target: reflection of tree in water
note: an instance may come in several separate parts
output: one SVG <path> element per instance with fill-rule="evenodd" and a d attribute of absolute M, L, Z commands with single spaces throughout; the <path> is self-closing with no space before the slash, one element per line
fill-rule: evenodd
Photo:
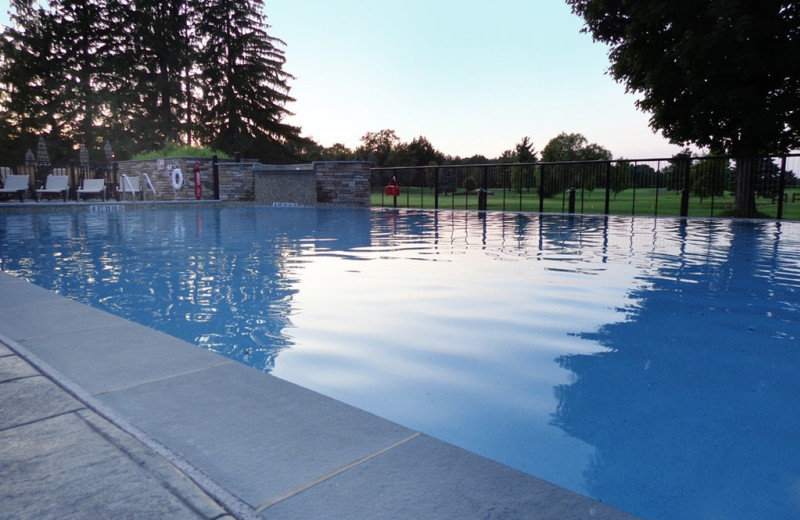
<path fill-rule="evenodd" d="M 710 251 L 705 261 L 687 253 L 684 245 L 694 237 L 679 233 L 682 250 L 676 254 L 653 250 L 668 267 L 655 270 L 629 297 L 639 302 L 624 322 L 605 325 L 595 333 L 584 333 L 580 337 L 599 342 L 610 351 L 594 355 L 565 355 L 557 361 L 578 376 L 575 383 L 555 388 L 560 403 L 552 423 L 596 448 L 596 460 L 586 471 L 587 488 L 608 503 L 653 518 L 797 518 L 800 512 L 800 446 L 797 442 L 800 425 L 797 403 L 800 387 L 797 341 L 800 331 L 798 236 L 782 236 L 780 224 L 735 223 L 730 226 L 730 251 Z"/>
<path fill-rule="evenodd" d="M 370 213 L 366 210 L 273 210 L 265 208 L 234 210 L 203 209 L 180 211 L 133 211 L 26 215 L 7 218 L 7 227 L 15 239 L 14 259 L 4 259 L 4 267 L 52 290 L 211 349 L 261 369 L 270 370 L 278 353 L 291 344 L 284 331 L 289 326 L 295 277 L 302 267 L 301 254 L 309 248 L 345 250 L 369 244 Z"/>
<path fill-rule="evenodd" d="M 271 370 L 281 350 L 292 345 L 284 329 L 291 327 L 292 301 L 304 251 L 311 249 L 344 251 L 369 244 L 369 211 L 334 211 L 321 209 L 317 211 L 271 210 L 244 211 L 236 213 L 211 213 L 216 220 L 206 231 L 211 237 L 200 236 L 196 247 L 186 251 L 185 261 L 188 268 L 169 277 L 165 288 L 156 293 L 169 296 L 175 304 L 162 319 L 175 318 L 172 328 L 176 334 L 229 357 L 263 370 Z"/>

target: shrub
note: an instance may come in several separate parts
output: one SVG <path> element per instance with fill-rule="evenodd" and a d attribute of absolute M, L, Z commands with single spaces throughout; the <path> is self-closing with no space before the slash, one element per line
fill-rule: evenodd
<path fill-rule="evenodd" d="M 477 188 L 477 183 L 473 176 L 470 175 L 465 179 L 463 183 L 463 187 L 467 192 L 471 192 Z"/>
<path fill-rule="evenodd" d="M 167 143 L 164 147 L 158 150 L 142 152 L 133 156 L 131 160 L 139 160 L 165 158 L 184 157 L 197 157 L 210 158 L 215 154 L 220 158 L 229 158 L 226 154 L 206 147 L 197 147 L 176 143 Z"/>

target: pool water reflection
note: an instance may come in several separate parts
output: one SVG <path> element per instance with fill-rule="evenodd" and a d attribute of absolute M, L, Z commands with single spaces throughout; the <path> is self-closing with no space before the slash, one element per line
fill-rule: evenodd
<path fill-rule="evenodd" d="M 686 518 L 794 518 L 800 515 L 800 449 L 796 444 L 800 319 L 800 226 L 794 223 L 378 210 L 229 208 L 53 214 L 0 213 L 0 267 L 45 287 L 150 326 L 649 519 Z"/>

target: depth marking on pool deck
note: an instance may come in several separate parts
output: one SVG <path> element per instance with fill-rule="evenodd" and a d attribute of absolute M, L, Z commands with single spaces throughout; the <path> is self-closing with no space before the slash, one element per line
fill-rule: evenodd
<path fill-rule="evenodd" d="M 263 503 L 254 510 L 257 515 L 269 508 L 277 504 L 293 497 L 317 485 L 322 483 L 364 463 L 405 444 L 421 436 L 422 432 L 415 432 L 414 434 L 393 444 L 364 457 L 329 473 L 311 481 L 306 484 Z"/>

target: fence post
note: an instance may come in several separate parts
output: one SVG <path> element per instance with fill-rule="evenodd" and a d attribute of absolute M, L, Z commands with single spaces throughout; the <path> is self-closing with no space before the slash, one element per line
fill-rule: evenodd
<path fill-rule="evenodd" d="M 690 158 L 685 158 L 680 161 L 681 166 L 683 169 L 683 188 L 681 194 L 681 198 L 680 217 L 687 217 L 689 210 L 690 178 Z"/>
<path fill-rule="evenodd" d="M 604 214 L 608 215 L 610 212 L 610 203 L 611 181 L 611 173 L 612 169 L 611 165 L 611 161 L 606 162 L 605 185 L 605 193 L 604 210 Z"/>
<path fill-rule="evenodd" d="M 112 164 L 112 186 L 109 188 L 112 190 L 116 200 L 119 201 L 120 199 L 120 192 L 116 189 L 119 185 L 119 174 L 118 163 L 114 158 L 114 162 Z"/>
<path fill-rule="evenodd" d="M 482 185 L 478 192 L 478 207 L 480 211 L 487 211 L 488 187 L 488 166 L 483 166 L 482 171 Z"/>
<path fill-rule="evenodd" d="M 439 206 L 439 173 L 440 167 L 435 165 L 434 170 L 434 209 L 438 210 Z"/>
<path fill-rule="evenodd" d="M 783 216 L 784 197 L 785 187 L 786 156 L 781 157 L 781 168 L 779 182 L 779 193 L 777 213 L 777 220 L 781 220 Z"/>
<path fill-rule="evenodd" d="M 214 200 L 220 200 L 219 175 L 218 157 L 215 153 L 212 157 L 212 172 L 214 195 Z"/>
<path fill-rule="evenodd" d="M 539 212 L 544 214 L 544 204 L 545 186 L 544 188 L 545 182 L 545 164 L 543 163 L 540 168 L 539 196 Z"/>

